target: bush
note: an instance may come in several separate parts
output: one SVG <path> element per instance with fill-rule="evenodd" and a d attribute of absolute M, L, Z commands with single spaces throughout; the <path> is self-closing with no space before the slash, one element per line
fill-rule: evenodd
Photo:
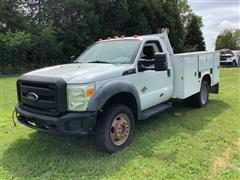
<path fill-rule="evenodd" d="M 14 32 L 8 31 L 5 33 L 0 33 L 0 70 L 1 74 L 11 73 L 15 73 L 20 70 L 24 70 L 35 69 L 45 66 L 53 65 L 57 64 L 64 63 L 64 59 L 68 59 L 64 55 L 62 50 L 63 48 L 62 42 L 58 40 L 55 32 L 54 28 L 50 27 L 45 27 L 47 28 L 42 29 L 39 34 L 31 35 L 25 32 Z"/>
<path fill-rule="evenodd" d="M 33 49 L 30 60 L 33 62 L 29 63 L 35 66 L 40 67 L 48 65 L 52 65 L 62 63 L 63 60 L 61 59 L 64 59 L 64 55 L 62 51 L 62 43 L 57 38 L 56 33 L 53 27 L 47 27 L 43 29 L 42 30 L 39 35 L 35 36 L 32 39 L 33 45 Z"/>
<path fill-rule="evenodd" d="M 28 64 L 27 60 L 28 58 L 31 46 L 31 39 L 30 34 L 29 34 L 25 32 L 16 32 L 14 33 L 8 30 L 5 34 L 1 33 L 0 34 L 0 60 L 0 66 L 4 69 L 8 69 L 10 73 L 22 67 L 26 67 Z"/>

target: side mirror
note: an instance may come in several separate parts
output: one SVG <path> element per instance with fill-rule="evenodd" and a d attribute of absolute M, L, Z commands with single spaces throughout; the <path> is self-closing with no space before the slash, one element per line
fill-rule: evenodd
<path fill-rule="evenodd" d="M 155 71 L 166 71 L 168 68 L 167 58 L 166 53 L 155 53 L 154 56 L 155 64 L 154 62 L 155 67 Z"/>
<path fill-rule="evenodd" d="M 73 54 L 70 58 L 71 62 L 75 63 L 76 59 L 76 56 L 74 55 Z"/>

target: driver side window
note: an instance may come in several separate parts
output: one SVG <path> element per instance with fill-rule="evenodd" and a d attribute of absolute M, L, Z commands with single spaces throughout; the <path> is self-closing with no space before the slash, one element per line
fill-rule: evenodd
<path fill-rule="evenodd" d="M 146 42 L 141 53 L 140 59 L 151 60 L 155 59 L 154 58 L 154 54 L 156 53 L 163 52 L 160 44 L 159 41 L 150 41 Z"/>

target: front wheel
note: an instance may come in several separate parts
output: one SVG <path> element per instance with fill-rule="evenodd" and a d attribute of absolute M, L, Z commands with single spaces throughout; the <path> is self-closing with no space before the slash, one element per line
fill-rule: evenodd
<path fill-rule="evenodd" d="M 100 113 L 97 125 L 96 132 L 96 140 L 97 146 L 101 149 L 111 153 L 115 152 L 127 146 L 131 141 L 132 140 L 135 123 L 135 121 L 133 113 L 131 109 L 124 105 L 118 104 L 111 104 L 103 110 L 104 111 Z"/>
<path fill-rule="evenodd" d="M 237 67 L 237 64 L 235 60 L 232 62 L 232 67 Z"/>

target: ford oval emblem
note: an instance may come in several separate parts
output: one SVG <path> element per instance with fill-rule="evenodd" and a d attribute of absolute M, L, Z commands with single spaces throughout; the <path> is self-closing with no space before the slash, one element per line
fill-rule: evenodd
<path fill-rule="evenodd" d="M 38 95 L 32 92 L 28 92 L 30 93 L 27 93 L 25 97 L 29 100 L 33 101 L 37 101 L 38 99 Z"/>

